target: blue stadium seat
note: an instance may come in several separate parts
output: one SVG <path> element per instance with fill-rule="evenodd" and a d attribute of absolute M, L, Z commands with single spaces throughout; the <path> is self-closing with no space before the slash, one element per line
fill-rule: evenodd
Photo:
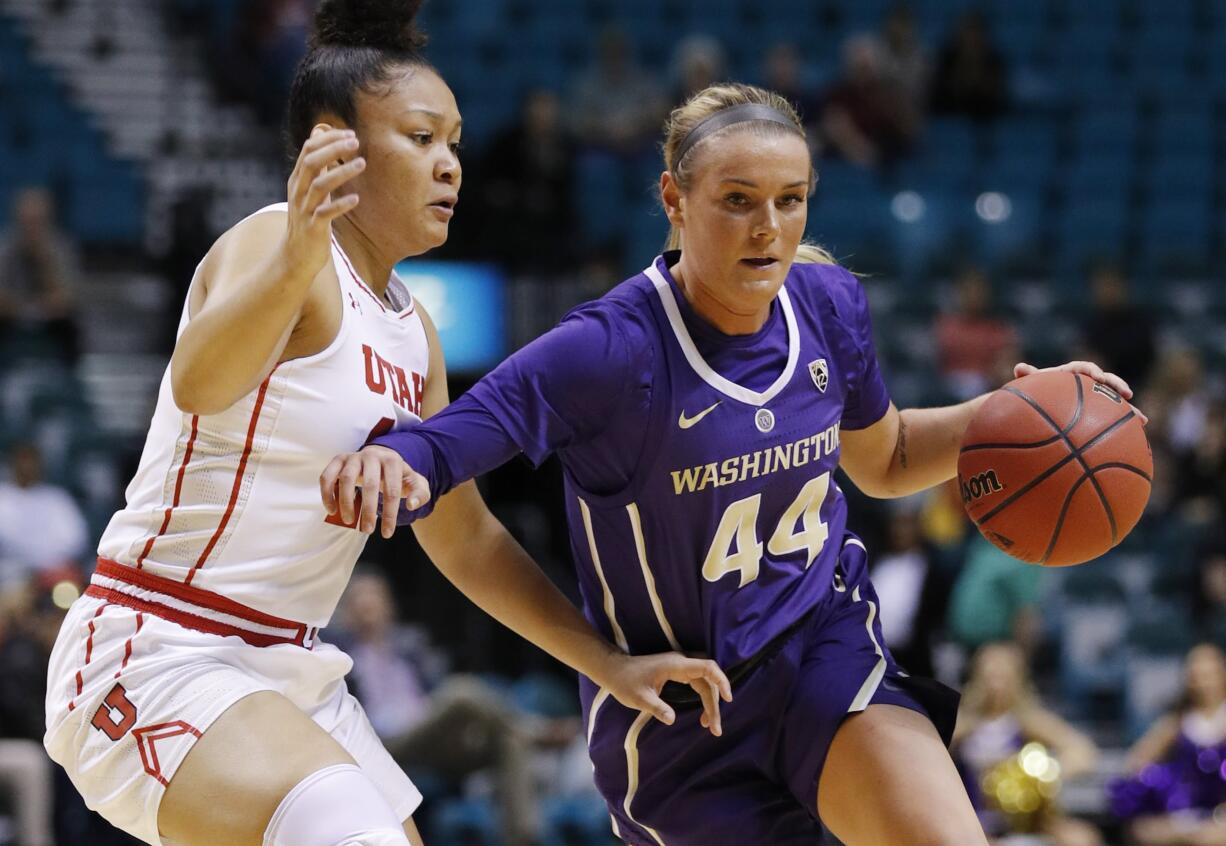
<path fill-rule="evenodd" d="M 1155 120 L 1153 128 L 1154 147 L 1163 153 L 1182 152 L 1192 152 L 1201 153 L 1211 150 L 1213 145 L 1213 135 L 1212 114 L 1207 106 L 1203 108 L 1181 109 L 1171 109 L 1160 112 Z"/>
<path fill-rule="evenodd" d="M 1136 145 L 1139 122 L 1135 106 L 1092 108 L 1078 112 L 1075 116 L 1073 144 L 1076 150 L 1091 156 L 1102 150 L 1126 151 L 1130 154 Z"/>
<path fill-rule="evenodd" d="M 1213 183 L 1211 177 L 1214 172 L 1213 155 L 1207 151 L 1187 153 L 1170 153 L 1162 150 L 1158 157 L 1140 170 L 1142 181 L 1151 200 L 1183 201 L 1208 200 L 1213 192 Z"/>
<path fill-rule="evenodd" d="M 1087 197 L 1068 204 L 1057 218 L 1060 263 L 1062 272 L 1080 271 L 1082 263 L 1088 259 L 1102 257 L 1119 257 L 1123 252 L 1128 218 L 1126 205 L 1118 201 L 1107 201 Z"/>
<path fill-rule="evenodd" d="M 1143 211 L 1141 238 L 1143 259 L 1152 266 L 1160 268 L 1166 265 L 1186 265 L 1194 267 L 1207 267 L 1210 253 L 1210 208 L 1206 201 L 1161 201 L 1147 205 Z"/>

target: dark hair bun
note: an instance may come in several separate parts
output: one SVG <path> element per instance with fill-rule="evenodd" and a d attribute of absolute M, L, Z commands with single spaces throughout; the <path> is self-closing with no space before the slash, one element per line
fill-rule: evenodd
<path fill-rule="evenodd" d="M 365 47 L 407 53 L 417 52 L 425 45 L 427 38 L 414 24 L 415 17 L 422 4 L 422 0 L 321 0 L 315 14 L 315 29 L 311 46 Z"/>

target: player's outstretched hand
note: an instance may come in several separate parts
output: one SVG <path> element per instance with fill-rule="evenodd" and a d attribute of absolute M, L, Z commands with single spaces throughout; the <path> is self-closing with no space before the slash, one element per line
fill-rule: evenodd
<path fill-rule="evenodd" d="M 1113 390 L 1126 400 L 1131 400 L 1133 396 L 1133 391 L 1125 380 L 1113 373 L 1108 372 L 1094 362 L 1084 361 L 1072 361 L 1059 366 L 1040 369 L 1026 363 L 1018 363 L 1014 369 L 1014 378 L 1020 378 L 1038 372 L 1056 371 L 1083 374 Z M 1136 410 L 1143 423 L 1148 423 L 1148 418 L 1136 408 Z"/>
<path fill-rule="evenodd" d="M 717 737 L 723 733 L 718 701 L 732 702 L 731 683 L 713 660 L 691 658 L 676 652 L 669 652 L 643 656 L 615 655 L 605 678 L 598 680 L 622 705 L 652 714 L 655 718 L 668 725 L 672 725 L 675 719 L 675 711 L 658 695 L 669 680 L 691 686 L 702 699 L 703 713 L 700 719 L 701 725 Z"/>
<path fill-rule="evenodd" d="M 315 126 L 302 148 L 287 183 L 288 219 L 284 248 L 286 261 L 314 277 L 329 259 L 331 247 L 331 222 L 358 205 L 358 195 L 352 192 L 333 199 L 332 193 L 363 171 L 366 163 L 364 157 L 357 155 L 359 144 L 354 131 L 337 129 L 325 124 Z"/>
<path fill-rule="evenodd" d="M 321 495 L 325 509 L 332 515 L 338 514 L 346 525 L 354 524 L 355 515 L 360 508 L 356 528 L 369 535 L 380 522 L 383 537 L 390 538 L 395 531 L 401 499 L 405 500 L 410 511 L 420 508 L 428 502 L 431 494 L 425 477 L 413 470 L 394 449 L 371 445 L 357 452 L 340 454 L 331 461 L 320 476 Z M 382 494 L 382 516 L 377 515 Z"/>

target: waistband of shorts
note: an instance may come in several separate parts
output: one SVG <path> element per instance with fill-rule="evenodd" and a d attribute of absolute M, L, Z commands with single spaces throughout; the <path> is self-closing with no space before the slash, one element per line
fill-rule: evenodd
<path fill-rule="evenodd" d="M 237 636 L 250 645 L 260 647 L 289 644 L 312 649 L 319 628 L 267 614 L 215 593 L 100 557 L 85 595 L 161 618 L 191 630 L 223 636 Z"/>

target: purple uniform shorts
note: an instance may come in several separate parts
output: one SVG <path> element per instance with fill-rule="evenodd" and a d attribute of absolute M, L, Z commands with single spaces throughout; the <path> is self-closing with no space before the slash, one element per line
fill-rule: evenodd
<path fill-rule="evenodd" d="M 948 744 L 956 713 L 958 694 L 930 680 L 911 678 L 895 664 L 883 640 L 877 598 L 867 574 L 867 556 L 861 542 L 849 535 L 843 546 L 833 588 L 801 623 L 763 651 L 768 655 L 734 683 L 734 702 L 721 704 L 723 735 L 717 739 L 699 724 L 699 708 L 678 708 L 673 727 L 624 707 L 582 678 L 581 696 L 597 787 L 608 803 L 616 832 L 627 843 L 645 846 L 709 846 L 713 844 L 817 844 L 823 833 L 817 814 L 817 786 L 829 745 L 845 717 L 872 704 L 894 704 L 927 714 Z"/>

